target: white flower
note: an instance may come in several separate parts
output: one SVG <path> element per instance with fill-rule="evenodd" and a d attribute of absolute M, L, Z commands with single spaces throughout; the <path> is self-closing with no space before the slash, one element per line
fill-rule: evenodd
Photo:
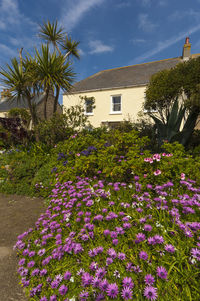
<path fill-rule="evenodd" d="M 71 277 L 70 280 L 70 282 L 74 282 L 74 277 Z"/>

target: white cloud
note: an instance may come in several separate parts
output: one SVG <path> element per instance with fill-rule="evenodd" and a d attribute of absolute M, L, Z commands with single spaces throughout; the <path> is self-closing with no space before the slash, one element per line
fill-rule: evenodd
<path fill-rule="evenodd" d="M 134 44 L 142 44 L 146 42 L 146 40 L 144 39 L 133 39 L 130 41 Z"/>
<path fill-rule="evenodd" d="M 148 15 L 149 14 L 139 14 L 138 19 L 139 22 L 138 27 L 144 31 L 146 32 L 150 32 L 154 31 L 154 30 L 157 26 L 157 25 L 150 21 Z"/>
<path fill-rule="evenodd" d="M 158 3 L 159 6 L 166 6 L 168 3 L 168 1 L 166 0 L 160 0 Z"/>
<path fill-rule="evenodd" d="M 104 44 L 99 40 L 94 40 L 89 42 L 89 46 L 91 50 L 90 51 L 91 54 L 103 53 L 107 52 L 111 52 L 115 49 L 111 46 L 109 46 Z"/>
<path fill-rule="evenodd" d="M 73 29 L 88 12 L 88 11 L 97 6 L 103 3 L 106 0 L 77 0 L 72 2 L 74 3 L 69 7 L 69 2 L 67 2 L 67 4 L 65 8 L 63 8 L 63 14 L 61 18 L 61 22 L 65 27 L 68 32 Z"/>
<path fill-rule="evenodd" d="M 152 2 L 152 0 L 140 0 L 141 4 L 146 7 L 149 6 L 151 6 Z"/>
<path fill-rule="evenodd" d="M 182 11 L 176 11 L 172 14 L 169 16 L 169 20 L 172 21 L 177 21 L 179 18 L 179 20 L 184 18 L 191 17 L 193 21 L 194 19 L 199 22 L 200 16 L 200 11 L 197 11 L 193 9 L 188 9 L 190 10 Z"/>
<path fill-rule="evenodd" d="M 116 4 L 116 7 L 119 8 L 126 8 L 131 6 L 132 5 L 130 1 L 126 1 L 124 0 Z"/>
<path fill-rule="evenodd" d="M 4 44 L 0 43 L 0 52 L 5 54 L 5 56 L 10 57 L 16 57 L 16 51 L 13 49 Z"/>
<path fill-rule="evenodd" d="M 181 32 L 178 36 L 174 36 L 167 40 L 162 42 L 157 43 L 157 46 L 151 50 L 136 58 L 132 63 L 139 63 L 144 62 L 144 60 L 148 59 L 154 55 L 166 49 L 175 44 L 186 37 L 200 30 L 200 24 L 196 26 L 195 26 L 184 32 Z"/>
<path fill-rule="evenodd" d="M 32 20 L 21 13 L 19 9 L 18 0 L 1 0 L 0 7 L 0 15 L 1 21 L 5 26 L 5 30 L 8 24 L 9 25 L 15 25 L 13 26 L 19 25 L 23 23 L 27 23 L 30 25 L 34 26 L 36 25 Z"/>

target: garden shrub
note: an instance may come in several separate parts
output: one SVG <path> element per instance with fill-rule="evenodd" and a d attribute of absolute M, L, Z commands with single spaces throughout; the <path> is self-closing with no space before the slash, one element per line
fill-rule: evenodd
<path fill-rule="evenodd" d="M 160 184 L 149 182 L 143 189 L 142 180 L 136 177 L 133 183 L 128 185 L 120 182 L 111 182 L 107 184 L 101 180 L 78 178 L 75 182 L 69 181 L 62 183 L 57 182 L 51 196 L 49 205 L 45 213 L 40 216 L 34 227 L 19 235 L 15 248 L 19 257 L 18 268 L 22 286 L 25 288 L 30 300 L 60 300 L 138 300 L 180 301 L 192 300 L 197 301 L 200 297 L 199 285 L 200 237 L 199 209 L 200 203 L 200 188 L 197 188 L 194 181 L 187 178 L 181 174 L 178 179 L 179 185 L 174 185 L 173 180 Z M 159 179 L 160 173 L 153 177 Z"/>

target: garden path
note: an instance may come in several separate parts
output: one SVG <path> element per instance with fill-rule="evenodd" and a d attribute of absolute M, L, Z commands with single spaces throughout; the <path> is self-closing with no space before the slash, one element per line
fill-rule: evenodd
<path fill-rule="evenodd" d="M 0 301 L 26 301 L 26 299 L 22 289 L 19 284 L 19 280 L 16 272 L 17 268 L 17 261 L 16 252 L 12 250 L 17 240 L 17 236 L 32 227 L 41 213 L 44 212 L 45 208 L 43 199 L 39 198 L 32 198 L 24 196 L 14 195 L 6 195 L 0 194 Z"/>

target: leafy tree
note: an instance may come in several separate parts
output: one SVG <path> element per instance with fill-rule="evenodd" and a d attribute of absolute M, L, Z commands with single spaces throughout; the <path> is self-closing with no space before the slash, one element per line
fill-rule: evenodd
<path fill-rule="evenodd" d="M 173 69 L 161 71 L 153 75 L 146 90 L 146 97 L 144 105 L 144 109 L 146 109 L 148 114 L 154 121 L 157 127 L 159 144 L 161 145 L 165 139 L 170 142 L 178 141 L 184 145 L 186 145 L 196 125 L 200 110 L 200 58 L 196 58 L 179 64 L 175 67 Z"/>

